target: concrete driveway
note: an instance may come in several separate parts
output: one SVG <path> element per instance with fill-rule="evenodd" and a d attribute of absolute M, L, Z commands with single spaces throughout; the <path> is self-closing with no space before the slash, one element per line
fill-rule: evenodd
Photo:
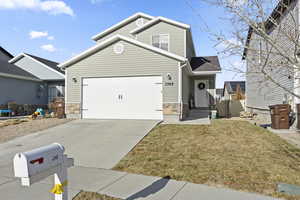
<path fill-rule="evenodd" d="M 26 151 L 35 148 L 55 142 L 57 142 L 65 146 L 67 154 L 75 159 L 75 165 L 78 166 L 99 168 L 110 169 L 120 161 L 143 137 L 147 135 L 152 128 L 158 123 L 158 121 L 144 120 L 77 120 L 66 124 L 62 125 L 23 137 L 17 138 L 4 144 L 0 144 L 0 167 L 11 165 L 12 160 L 14 155 L 18 152 Z"/>

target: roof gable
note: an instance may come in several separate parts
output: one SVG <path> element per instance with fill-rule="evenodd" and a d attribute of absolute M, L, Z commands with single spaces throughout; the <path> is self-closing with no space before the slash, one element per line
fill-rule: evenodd
<path fill-rule="evenodd" d="M 140 12 L 133 15 L 118 23 L 102 32 L 93 36 L 92 39 L 93 40 L 97 41 L 98 40 L 112 32 L 120 28 L 137 19 L 141 17 L 151 20 L 155 17 Z"/>
<path fill-rule="evenodd" d="M 130 32 L 132 34 L 136 34 L 156 24 L 160 22 L 163 22 L 176 26 L 186 29 L 190 29 L 190 26 L 186 24 L 176 21 L 163 17 L 159 16 L 161 17 L 157 17 L 151 20 L 147 23 L 140 27 L 138 27 Z"/>
<path fill-rule="evenodd" d="M 25 57 L 29 58 L 40 65 L 40 66 L 44 67 L 57 74 L 63 78 L 64 78 L 64 71 L 56 65 L 59 63 L 42 58 L 25 53 L 22 53 L 10 60 L 9 59 L 9 63 L 13 64 Z"/>
<path fill-rule="evenodd" d="M 37 60 L 51 68 L 63 74 L 65 74 L 65 72 L 58 67 L 58 65 L 59 63 L 49 60 L 39 57 L 32 55 L 26 53 L 26 55 L 27 55 Z"/>
<path fill-rule="evenodd" d="M 121 35 L 116 35 L 112 37 L 90 48 L 78 55 L 65 62 L 58 65 L 58 67 L 66 68 L 79 61 L 91 55 L 92 55 L 115 42 L 121 40 L 135 45 L 143 48 L 160 54 L 178 61 L 183 62 L 187 61 L 187 59 L 181 56 L 179 56 L 175 54 L 158 48 L 144 43 L 138 41 Z"/>
<path fill-rule="evenodd" d="M 7 75 L 11 77 L 18 77 L 23 79 L 38 80 L 40 80 L 37 77 L 26 71 L 22 69 L 15 65 L 11 64 L 6 61 L 0 60 L 0 76 L 7 76 Z"/>
<path fill-rule="evenodd" d="M 274 27 L 276 27 L 276 24 L 279 24 L 282 18 L 283 17 L 284 17 L 289 10 L 291 5 L 297 6 L 294 3 L 297 1 L 295 0 L 280 0 L 270 15 L 267 19 L 267 20 L 261 23 L 258 23 L 258 26 L 264 26 L 265 29 L 267 33 L 269 33 L 273 31 Z M 252 26 L 249 26 L 248 32 L 242 57 L 243 60 L 246 59 L 249 46 L 250 45 L 251 37 L 254 31 Z"/>

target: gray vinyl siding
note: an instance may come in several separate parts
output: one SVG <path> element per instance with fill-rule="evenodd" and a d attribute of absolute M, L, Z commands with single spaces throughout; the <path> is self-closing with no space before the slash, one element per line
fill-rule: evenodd
<path fill-rule="evenodd" d="M 66 69 L 67 79 L 66 78 L 67 93 L 66 95 L 67 103 L 81 103 L 81 81 L 83 77 L 107 77 L 130 76 L 143 76 L 158 75 L 162 76 L 165 82 L 168 72 L 172 77 L 172 82 L 174 82 L 174 86 L 167 86 L 163 85 L 163 102 L 178 102 L 178 62 L 172 59 L 129 43 L 122 41 L 118 41 L 125 45 L 124 53 L 120 54 L 115 54 L 113 50 L 113 44 L 90 56 L 74 64 Z M 75 78 L 79 81 L 75 84 L 71 79 Z"/>
<path fill-rule="evenodd" d="M 189 60 L 191 57 L 195 57 L 196 56 L 195 51 L 193 44 L 193 42 L 191 34 L 188 30 L 186 33 L 186 56 Z"/>
<path fill-rule="evenodd" d="M 189 104 L 189 100 L 191 95 L 190 84 L 190 78 L 187 71 L 186 67 L 185 66 L 182 70 L 182 98 L 183 104 Z"/>
<path fill-rule="evenodd" d="M 22 58 L 15 63 L 14 64 L 26 71 L 32 74 L 42 80 L 63 80 L 64 78 L 60 75 L 52 70 L 47 68 L 41 64 L 25 56 L 25 57 Z"/>
<path fill-rule="evenodd" d="M 0 89 L 1 93 L 0 98 L 0 104 L 5 104 L 9 102 L 14 101 L 18 104 L 47 104 L 47 85 L 40 82 L 36 82 L 32 81 L 17 79 L 10 78 L 0 77 Z M 38 97 L 38 91 L 41 84 L 45 85 L 44 86 L 44 87 L 41 91 L 42 96 Z"/>
<path fill-rule="evenodd" d="M 292 98 L 290 94 L 287 91 L 276 85 L 271 81 L 266 78 L 261 72 L 261 67 L 262 67 L 259 63 L 259 56 L 257 51 L 253 51 L 249 50 L 247 56 L 247 63 L 246 86 L 246 99 L 247 107 L 251 108 L 264 109 L 269 109 L 269 105 L 280 104 L 287 98 L 288 99 Z M 277 55 L 270 55 L 270 60 L 274 65 L 278 64 L 278 67 L 273 67 L 272 71 L 267 69 L 270 76 L 284 87 L 291 91 L 293 91 L 294 84 L 293 79 L 293 72 L 288 70 L 282 63 L 282 57 Z M 281 48 L 288 54 L 293 55 L 293 46 L 292 42 L 283 35 L 278 34 L 278 29 L 274 29 L 270 34 L 270 37 L 276 37 Z M 291 14 L 298 20 L 298 7 L 291 5 L 289 13 L 282 19 L 281 24 L 283 29 L 288 28 L 293 24 Z M 257 34 L 253 33 L 251 37 L 250 45 L 250 49 L 254 49 L 258 50 L 259 48 L 260 39 L 262 42 L 262 48 L 265 49 L 265 44 L 261 38 Z M 294 30 L 294 26 L 292 29 Z"/>
<path fill-rule="evenodd" d="M 114 31 L 104 36 L 98 40 L 97 39 L 97 43 L 99 43 L 115 35 L 119 34 L 130 38 L 134 38 L 134 37 L 130 32 L 136 28 L 137 28 L 136 21 L 137 20 L 141 18 L 145 19 L 144 20 L 144 23 L 146 23 L 150 20 L 142 17 L 140 17 L 133 21 Z"/>
<path fill-rule="evenodd" d="M 169 34 L 169 40 L 170 40 L 169 44 L 170 52 L 184 57 L 185 55 L 185 50 L 184 46 L 185 40 L 185 29 L 169 24 L 165 22 L 158 22 L 158 23 L 144 30 L 137 34 L 137 40 L 142 42 L 148 44 L 152 45 L 152 37 L 153 35 L 162 34 Z"/>

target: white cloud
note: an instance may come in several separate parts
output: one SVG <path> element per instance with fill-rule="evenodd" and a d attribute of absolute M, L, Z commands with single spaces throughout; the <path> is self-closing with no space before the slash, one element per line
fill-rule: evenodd
<path fill-rule="evenodd" d="M 48 44 L 46 45 L 42 45 L 41 48 L 42 49 L 49 52 L 55 52 L 56 50 L 56 49 L 52 44 Z"/>
<path fill-rule="evenodd" d="M 47 39 L 50 40 L 54 40 L 56 38 L 53 36 L 48 36 Z"/>
<path fill-rule="evenodd" d="M 48 13 L 52 15 L 66 14 L 67 15 L 74 16 L 74 12 L 71 7 L 68 6 L 64 1 L 58 0 L 48 0 L 44 1 L 38 0 L 0 0 L 0 9 L 25 9 L 43 11 Z"/>
<path fill-rule="evenodd" d="M 39 38 L 46 37 L 48 36 L 48 32 L 46 30 L 45 32 L 41 31 L 30 31 L 29 34 L 30 38 L 33 39 Z"/>

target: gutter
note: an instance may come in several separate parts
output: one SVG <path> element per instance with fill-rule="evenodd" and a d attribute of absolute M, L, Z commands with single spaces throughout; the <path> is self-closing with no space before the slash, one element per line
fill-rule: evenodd
<path fill-rule="evenodd" d="M 43 82 L 42 80 L 28 77 L 18 75 L 14 75 L 5 73 L 1 73 L 0 71 L 0 77 L 3 76 L 1 77 L 11 78 L 23 80 L 32 81 L 39 82 Z"/>
<path fill-rule="evenodd" d="M 179 119 L 180 121 L 183 120 L 183 107 L 182 92 L 182 68 L 186 67 L 188 63 L 188 61 L 185 61 L 182 66 L 180 62 L 179 62 L 178 79 L 179 84 L 178 97 L 179 99 L 178 100 L 180 107 L 180 112 Z"/>

